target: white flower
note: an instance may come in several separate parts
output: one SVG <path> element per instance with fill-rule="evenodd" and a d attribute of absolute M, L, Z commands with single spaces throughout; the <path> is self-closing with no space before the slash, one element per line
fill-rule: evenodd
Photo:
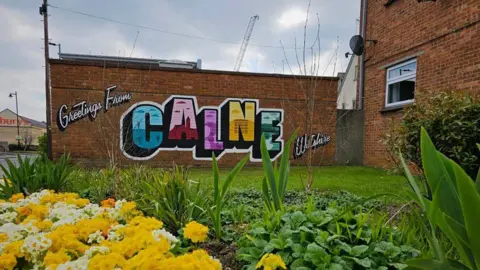
<path fill-rule="evenodd" d="M 112 241 L 119 241 L 123 239 L 123 235 L 120 234 L 116 232 L 118 229 L 124 227 L 124 225 L 120 224 L 113 226 L 109 232 L 107 236 L 107 240 Z"/>
<path fill-rule="evenodd" d="M 88 238 L 87 243 L 91 244 L 94 243 L 99 243 L 106 239 L 102 236 L 102 232 L 99 230 L 89 235 Z"/>
<path fill-rule="evenodd" d="M 108 247 L 102 246 L 93 246 L 86 250 L 85 255 L 87 258 L 91 258 L 97 254 L 105 254 L 110 252 L 110 250 Z"/>
<path fill-rule="evenodd" d="M 0 214 L 0 224 L 3 224 L 13 222 L 16 218 L 18 214 L 17 213 L 17 212 L 12 211 L 10 212 L 6 212 L 2 214 Z"/>
<path fill-rule="evenodd" d="M 73 261 L 69 261 L 65 263 L 61 264 L 57 266 L 57 270 L 87 270 L 89 262 L 89 260 L 87 256 L 83 256 Z"/>
<path fill-rule="evenodd" d="M 162 237 L 166 238 L 166 239 L 173 249 L 174 245 L 178 242 L 178 239 L 172 234 L 164 229 L 160 229 L 152 231 L 153 237 L 154 235 L 155 240 L 160 241 L 160 237 Z"/>
<path fill-rule="evenodd" d="M 35 264 L 42 261 L 42 256 L 47 249 L 51 246 L 52 242 L 49 238 L 46 237 L 44 233 L 37 233 L 39 234 L 29 236 L 25 238 L 24 243 L 21 247 L 21 251 L 31 256 L 31 261 Z"/>

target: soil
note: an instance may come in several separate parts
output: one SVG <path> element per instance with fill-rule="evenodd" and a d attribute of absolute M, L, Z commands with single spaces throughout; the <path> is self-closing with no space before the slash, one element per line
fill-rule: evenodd
<path fill-rule="evenodd" d="M 228 270 L 241 270 L 242 266 L 239 261 L 236 260 L 236 251 L 237 247 L 236 247 L 235 243 L 227 244 L 222 242 L 216 241 L 210 241 L 212 242 L 207 242 L 202 245 L 202 248 L 206 250 L 210 254 L 216 254 L 215 257 L 216 259 L 220 260 L 223 269 Z"/>

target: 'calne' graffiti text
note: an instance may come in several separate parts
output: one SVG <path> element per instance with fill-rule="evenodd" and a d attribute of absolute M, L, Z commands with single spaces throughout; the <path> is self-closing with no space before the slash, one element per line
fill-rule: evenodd
<path fill-rule="evenodd" d="M 163 104 L 147 101 L 137 103 L 131 106 L 121 117 L 121 149 L 126 157 L 137 160 L 145 160 L 153 157 L 162 151 L 192 151 L 194 160 L 211 160 L 213 153 L 219 158 L 226 153 L 250 152 L 250 161 L 261 161 L 260 146 L 260 135 L 264 132 L 271 159 L 276 159 L 283 150 L 282 128 L 283 118 L 283 109 L 259 109 L 258 99 L 239 99 L 229 98 L 217 107 L 207 106 L 198 109 L 196 97 L 190 96 L 171 96 Z"/>

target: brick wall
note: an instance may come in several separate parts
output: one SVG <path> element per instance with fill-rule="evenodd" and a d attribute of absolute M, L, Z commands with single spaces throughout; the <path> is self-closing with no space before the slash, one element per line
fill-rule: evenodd
<path fill-rule="evenodd" d="M 381 136 L 389 127 L 392 119 L 399 123 L 404 110 L 385 112 L 380 112 L 385 106 L 386 82 L 386 67 L 394 62 L 413 56 L 417 57 L 417 72 L 415 93 L 431 91 L 457 90 L 473 93 L 480 92 L 480 0 L 441 0 L 419 3 L 415 0 L 397 0 L 388 6 L 383 5 L 388 1 L 368 1 L 367 18 L 367 39 L 377 40 L 376 44 L 368 43 L 366 48 L 365 93 L 364 99 L 365 119 L 364 164 L 374 166 L 389 166 L 388 157 L 385 150 L 385 146 L 380 143 Z"/>
<path fill-rule="evenodd" d="M 191 151 L 162 151 L 150 160 L 144 161 L 133 161 L 127 158 L 120 152 L 119 145 L 120 133 L 119 129 L 120 117 L 132 104 L 141 101 L 153 101 L 161 104 L 171 95 L 189 95 L 196 96 L 199 108 L 207 105 L 218 106 L 227 98 L 242 98 L 259 99 L 259 107 L 284 109 L 283 139 L 287 139 L 298 126 L 301 134 L 305 128 L 305 122 L 303 117 L 306 113 L 305 101 L 299 83 L 308 84 L 313 78 L 265 74 L 240 73 L 200 70 L 162 69 L 157 67 L 130 64 L 57 60 L 50 60 L 52 93 L 52 130 L 53 154 L 55 159 L 65 152 L 70 153 L 73 160 L 88 166 L 105 166 L 113 157 L 121 166 L 136 163 L 155 166 L 161 166 L 173 163 L 197 166 L 211 166 L 210 162 L 193 160 Z M 328 134 L 333 139 L 329 145 L 316 150 L 316 165 L 333 163 L 335 152 L 335 134 L 337 79 L 329 77 L 317 77 L 316 102 L 314 131 Z M 112 85 L 118 85 L 117 93 L 132 92 L 132 98 L 130 102 L 100 113 L 93 122 L 86 118 L 72 124 L 63 133 L 57 128 L 56 114 L 62 103 L 70 106 L 81 101 L 97 102 L 103 100 L 105 88 Z M 220 165 L 233 166 L 244 154 L 225 154 L 220 161 Z M 298 159 L 293 164 L 302 164 L 304 160 Z M 261 163 L 253 163 L 249 165 L 261 165 Z"/>

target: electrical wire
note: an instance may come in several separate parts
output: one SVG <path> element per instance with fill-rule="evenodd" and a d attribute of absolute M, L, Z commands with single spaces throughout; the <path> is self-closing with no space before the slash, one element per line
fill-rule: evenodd
<path fill-rule="evenodd" d="M 47 5 L 51 7 L 60 10 L 81 15 L 88 17 L 115 23 L 133 27 L 148 30 L 162 33 L 190 38 L 205 40 L 220 43 L 240 45 L 243 43 L 241 42 L 237 42 L 210 38 L 182 33 L 174 32 L 150 27 L 127 22 L 95 15 L 66 8 L 59 7 L 54 5 L 49 4 Z M 256 47 L 268 48 L 283 49 L 296 49 L 298 50 L 302 48 L 276 46 L 274 45 L 269 45 L 249 44 L 249 46 Z"/>

